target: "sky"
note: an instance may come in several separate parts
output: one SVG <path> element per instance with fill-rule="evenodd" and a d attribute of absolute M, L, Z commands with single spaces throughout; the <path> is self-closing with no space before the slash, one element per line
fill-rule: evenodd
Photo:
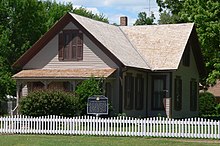
<path fill-rule="evenodd" d="M 128 24 L 131 25 L 135 22 L 138 17 L 138 13 L 141 12 L 146 12 L 148 16 L 153 12 L 156 18 L 155 22 L 157 22 L 159 15 L 158 9 L 159 9 L 157 5 L 156 0 L 56 0 L 57 2 L 66 3 L 71 2 L 75 8 L 79 7 L 83 7 L 93 12 L 93 13 L 102 14 L 109 19 L 109 23 L 111 24 L 114 23 L 119 24 L 119 20 L 120 16 L 127 16 L 128 18 Z"/>

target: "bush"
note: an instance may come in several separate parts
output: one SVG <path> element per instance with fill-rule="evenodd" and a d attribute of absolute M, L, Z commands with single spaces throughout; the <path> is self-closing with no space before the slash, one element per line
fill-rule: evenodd
<path fill-rule="evenodd" d="M 214 95 L 208 92 L 203 92 L 205 93 L 200 93 L 199 96 L 199 114 L 202 115 L 215 115 L 216 113 L 216 104 Z"/>
<path fill-rule="evenodd" d="M 56 115 L 67 116 L 73 116 L 77 115 L 79 107 L 79 101 L 77 97 L 76 97 L 72 94 L 67 92 L 54 90 L 39 90 L 31 93 L 28 96 L 21 98 L 20 105 L 20 112 L 25 115 L 34 116 Z"/>
<path fill-rule="evenodd" d="M 101 79 L 96 79 L 93 77 L 89 78 L 91 79 L 85 80 L 78 86 L 77 87 L 76 91 L 75 92 L 78 97 L 80 101 L 81 106 L 80 109 L 82 110 L 80 110 L 82 115 L 86 114 L 87 100 L 90 97 L 94 95 L 101 95 L 103 93 L 102 90 L 102 84 L 103 80 Z"/>
<path fill-rule="evenodd" d="M 220 115 L 220 103 L 216 105 L 216 110 L 218 115 Z"/>

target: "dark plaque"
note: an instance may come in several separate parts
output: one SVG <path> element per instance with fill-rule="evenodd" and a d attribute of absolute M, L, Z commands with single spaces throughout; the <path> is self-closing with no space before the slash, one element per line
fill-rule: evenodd
<path fill-rule="evenodd" d="M 108 98 L 102 95 L 95 95 L 93 96 L 88 98 L 87 105 L 87 114 L 93 114 L 98 116 L 99 115 L 107 115 L 108 113 Z"/>

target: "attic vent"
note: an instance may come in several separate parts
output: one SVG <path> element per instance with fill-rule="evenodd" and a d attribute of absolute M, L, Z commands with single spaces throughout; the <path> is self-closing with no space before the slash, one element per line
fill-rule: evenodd
<path fill-rule="evenodd" d="M 120 17 L 120 26 L 127 26 L 127 19 L 129 19 L 125 16 L 121 16 L 123 17 Z"/>

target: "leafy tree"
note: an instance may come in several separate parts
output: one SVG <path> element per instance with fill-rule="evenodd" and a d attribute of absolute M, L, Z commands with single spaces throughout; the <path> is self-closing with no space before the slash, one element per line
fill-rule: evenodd
<path fill-rule="evenodd" d="M 208 83 L 214 84 L 216 80 L 216 79 L 220 78 L 220 18 L 219 20 L 220 12 L 220 5 L 219 1 L 211 0 L 205 0 L 201 1 L 195 0 L 186 0 L 184 3 L 183 8 L 179 13 L 180 18 L 185 21 L 188 22 L 195 22 L 197 27 L 198 36 L 201 43 L 202 51 L 205 58 L 205 61 L 207 69 L 209 74 L 207 79 Z"/>
<path fill-rule="evenodd" d="M 10 67 L 3 65 L 5 64 L 4 61 L 5 63 L 4 57 L 3 59 L 0 55 L 0 101 L 6 100 L 5 99 L 6 95 L 14 95 L 15 93 L 15 81 L 11 78 L 11 74 L 9 70 L 8 72 L 8 68 Z"/>
<path fill-rule="evenodd" d="M 178 14 L 179 12 L 179 10 L 181 10 L 183 6 L 183 4 L 185 0 L 156 0 L 157 3 L 160 9 L 158 10 L 161 12 L 168 9 L 169 10 L 170 10 L 172 14 Z"/>
<path fill-rule="evenodd" d="M 135 25 L 152 25 L 155 18 L 153 12 L 150 17 L 147 17 L 147 16 L 146 12 L 141 12 L 138 14 L 138 18 L 134 24 Z"/>
<path fill-rule="evenodd" d="M 199 40 L 201 44 L 202 51 L 206 65 L 207 70 L 208 74 L 206 82 L 208 83 L 215 84 L 216 79 L 220 78 L 220 18 L 219 20 L 220 12 L 220 4 L 218 0 L 184 0 L 180 1 L 172 0 L 157 0 L 157 2 L 161 12 L 164 13 L 165 9 L 171 12 L 171 17 L 175 17 L 178 19 L 172 19 L 176 21 L 176 23 L 184 22 L 193 22 L 196 24 Z M 170 23 L 169 19 L 166 20 L 167 17 L 160 17 L 160 23 Z M 161 16 L 163 16 L 162 13 Z M 173 21 L 170 22 L 173 23 Z"/>
<path fill-rule="evenodd" d="M 86 114 L 86 110 L 87 102 L 88 97 L 90 97 L 94 95 L 101 95 L 103 93 L 102 88 L 102 84 L 103 80 L 101 79 L 96 79 L 93 77 L 89 78 L 91 79 L 85 80 L 78 86 L 77 87 L 76 91 L 75 92 L 77 97 L 78 95 L 81 105 L 81 109 L 82 113 L 80 114 Z"/>
<path fill-rule="evenodd" d="M 107 23 L 109 23 L 108 19 L 101 13 L 102 14 L 94 14 L 90 11 L 89 11 L 82 7 L 78 8 L 77 8 L 72 11 L 73 13 L 83 16 L 96 20 L 101 21 Z"/>
<path fill-rule="evenodd" d="M 160 19 L 158 21 L 159 24 L 174 24 L 178 22 L 179 21 L 179 17 L 176 15 L 171 14 L 171 12 L 163 11 L 165 12 L 161 12 L 160 15 Z"/>

